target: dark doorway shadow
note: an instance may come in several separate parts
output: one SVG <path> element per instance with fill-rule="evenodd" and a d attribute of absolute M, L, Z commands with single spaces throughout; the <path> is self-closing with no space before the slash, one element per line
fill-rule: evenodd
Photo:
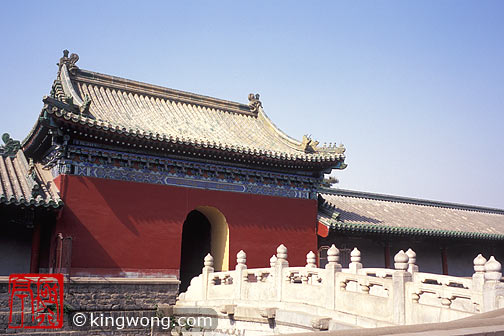
<path fill-rule="evenodd" d="M 181 251 L 180 274 L 180 287 L 179 292 L 186 292 L 192 278 L 200 274 L 203 267 L 203 262 L 204 258 L 211 250 L 211 225 L 207 218 L 199 211 L 193 210 L 188 215 L 183 225 Z"/>

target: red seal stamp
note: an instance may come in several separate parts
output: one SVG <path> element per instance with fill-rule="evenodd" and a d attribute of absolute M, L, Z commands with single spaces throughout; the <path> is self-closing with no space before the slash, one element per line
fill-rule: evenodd
<path fill-rule="evenodd" d="M 9 328 L 42 329 L 53 329 L 62 328 L 63 324 L 63 274 L 12 274 L 9 278 Z"/>

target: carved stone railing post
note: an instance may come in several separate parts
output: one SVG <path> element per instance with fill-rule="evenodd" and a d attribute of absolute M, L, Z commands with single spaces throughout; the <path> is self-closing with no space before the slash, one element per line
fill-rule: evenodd
<path fill-rule="evenodd" d="M 336 309 L 337 283 L 337 273 L 341 271 L 342 267 L 339 263 L 339 251 L 334 244 L 327 250 L 327 258 L 328 262 L 325 267 L 326 273 L 326 279 L 323 284 L 325 287 L 325 292 L 327 293 L 326 300 L 326 308 L 331 309 Z"/>
<path fill-rule="evenodd" d="M 247 269 L 246 262 L 246 253 L 242 250 L 240 250 L 237 254 L 237 264 L 235 268 L 235 270 L 240 270 Z"/>
<path fill-rule="evenodd" d="M 473 289 L 479 291 L 483 290 L 483 286 L 485 281 L 485 263 L 487 262 L 486 258 L 480 254 L 473 260 L 474 266 L 474 272 L 475 272 L 472 277 L 473 281 Z"/>
<path fill-rule="evenodd" d="M 351 255 L 351 262 L 349 265 L 349 269 L 351 273 L 357 274 L 360 269 L 362 269 L 361 256 L 361 252 L 356 248 L 354 248 L 351 252 L 350 257 Z"/>
<path fill-rule="evenodd" d="M 316 256 L 314 252 L 312 251 L 310 251 L 306 256 L 306 261 L 307 263 L 305 267 L 308 268 L 317 268 L 316 261 Z"/>
<path fill-rule="evenodd" d="M 502 269 L 500 262 L 497 261 L 494 257 L 495 256 L 491 256 L 489 260 L 485 263 L 485 282 L 500 282 L 502 275 L 501 271 Z"/>
<path fill-rule="evenodd" d="M 342 268 L 340 264 L 339 263 L 339 251 L 335 246 L 334 244 L 328 249 L 327 254 L 327 258 L 328 262 L 326 266 L 324 267 L 327 269 L 332 269 L 336 271 L 336 272 L 340 272 Z"/>
<path fill-rule="evenodd" d="M 407 271 L 412 274 L 419 271 L 419 267 L 416 264 L 416 254 L 410 247 L 406 252 L 407 255 L 409 259 L 408 260 L 408 267 Z"/>
<path fill-rule="evenodd" d="M 287 259 L 288 254 L 286 253 L 288 252 L 286 247 L 282 244 L 277 248 L 277 252 L 276 256 L 277 258 L 276 265 L 277 265 L 281 264 L 282 266 L 287 267 L 289 266 Z"/>
<path fill-rule="evenodd" d="M 247 269 L 246 262 L 246 253 L 242 250 L 240 250 L 237 254 L 237 264 L 235 268 L 235 276 L 233 280 L 233 284 L 235 292 L 234 295 L 235 299 L 241 299 L 242 287 L 245 280 L 244 276 L 243 275 L 244 271 Z"/>
<path fill-rule="evenodd" d="M 277 249 L 275 268 L 275 282 L 277 294 L 277 300 L 282 302 L 282 290 L 284 278 L 283 277 L 283 270 L 289 266 L 287 259 L 287 249 L 282 243 Z"/>
<path fill-rule="evenodd" d="M 411 274 L 407 272 L 409 258 L 407 254 L 402 250 L 395 255 L 394 260 L 395 271 L 392 276 L 393 280 L 392 294 L 393 304 L 393 323 L 400 325 L 404 325 L 406 322 L 406 306 L 405 283 L 412 280 Z"/>
<path fill-rule="evenodd" d="M 492 255 L 485 264 L 485 272 L 484 276 L 485 282 L 483 286 L 483 308 L 482 312 L 485 312 L 497 309 L 498 307 L 497 296 L 497 291 L 500 286 L 500 291 L 504 291 L 501 283 L 502 273 L 501 274 L 502 269 L 501 264 Z"/>
<path fill-rule="evenodd" d="M 276 263 L 277 259 L 276 255 L 273 255 L 270 259 L 270 266 L 271 268 L 275 268 Z"/>
<path fill-rule="evenodd" d="M 208 253 L 206 257 L 205 255 L 204 262 L 204 266 L 202 270 L 202 296 L 205 301 L 207 299 L 209 282 L 211 275 L 214 271 L 213 264 L 214 266 L 214 260 L 210 253 Z"/>

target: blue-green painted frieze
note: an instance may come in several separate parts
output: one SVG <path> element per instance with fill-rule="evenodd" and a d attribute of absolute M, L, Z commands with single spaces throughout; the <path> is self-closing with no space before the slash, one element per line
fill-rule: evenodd
<path fill-rule="evenodd" d="M 66 174 L 125 181 L 224 191 L 306 199 L 316 199 L 316 189 L 320 182 L 318 178 L 290 174 L 286 174 L 220 165 L 145 155 L 93 148 L 82 146 L 68 145 L 66 155 L 53 165 L 53 175 Z"/>

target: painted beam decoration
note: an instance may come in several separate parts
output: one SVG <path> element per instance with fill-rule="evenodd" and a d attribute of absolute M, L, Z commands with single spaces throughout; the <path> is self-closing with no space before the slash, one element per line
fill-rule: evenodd
<path fill-rule="evenodd" d="M 61 157 L 60 147 L 56 147 L 47 157 L 46 167 L 52 168 L 54 178 L 61 174 L 66 174 L 99 178 L 135 182 L 205 189 L 304 199 L 317 199 L 317 186 L 322 182 L 320 178 L 309 177 L 227 166 L 210 163 L 204 163 L 154 156 L 94 148 L 83 146 L 83 142 L 75 141 L 81 145 L 69 145 L 67 150 L 68 154 L 66 158 Z"/>

